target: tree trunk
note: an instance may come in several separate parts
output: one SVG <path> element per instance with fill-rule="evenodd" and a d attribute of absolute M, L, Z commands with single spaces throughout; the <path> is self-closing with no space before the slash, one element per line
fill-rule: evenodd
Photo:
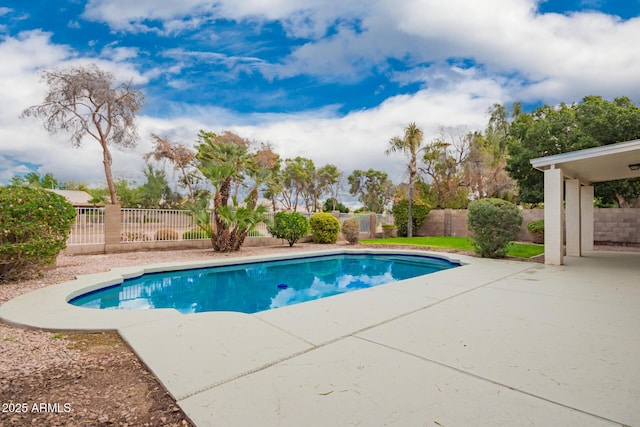
<path fill-rule="evenodd" d="M 187 173 L 184 168 L 185 167 L 180 166 L 181 171 L 183 175 L 183 177 L 189 193 L 189 201 L 193 203 L 195 199 L 194 198 L 193 190 L 190 179 L 189 178 Z"/>
<path fill-rule="evenodd" d="M 407 237 L 413 237 L 413 225 L 412 210 L 413 198 L 414 184 L 416 172 L 415 158 L 412 158 L 410 164 L 409 177 L 408 200 L 408 209 L 407 214 L 408 218 L 407 229 Z"/>
<path fill-rule="evenodd" d="M 103 150 L 103 162 L 108 189 L 110 194 L 110 198 L 111 204 L 115 205 L 119 203 L 118 202 L 116 190 L 111 170 L 112 158 L 109 150 L 106 143 L 101 143 Z"/>
<path fill-rule="evenodd" d="M 412 214 L 413 192 L 413 183 L 411 182 L 409 183 L 408 196 L 408 210 L 407 214 L 408 218 L 407 229 L 407 237 L 411 238 L 412 236 L 413 238 L 412 221 Z"/>

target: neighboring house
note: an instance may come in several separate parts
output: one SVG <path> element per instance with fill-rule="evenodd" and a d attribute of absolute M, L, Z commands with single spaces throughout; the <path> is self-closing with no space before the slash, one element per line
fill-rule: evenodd
<path fill-rule="evenodd" d="M 65 199 L 75 207 L 86 208 L 95 206 L 88 201 L 93 197 L 85 191 L 71 190 L 60 190 L 54 189 L 52 190 L 48 190 L 65 197 Z"/>

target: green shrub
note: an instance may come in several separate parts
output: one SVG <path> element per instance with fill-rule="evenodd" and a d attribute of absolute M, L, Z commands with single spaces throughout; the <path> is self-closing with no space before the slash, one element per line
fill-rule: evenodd
<path fill-rule="evenodd" d="M 527 225 L 527 230 L 532 233 L 544 233 L 544 220 L 533 220 L 535 221 L 530 221 Z"/>
<path fill-rule="evenodd" d="M 360 226 L 360 221 L 356 218 L 350 218 L 343 221 L 342 226 L 342 234 L 349 244 L 356 244 L 359 242 Z"/>
<path fill-rule="evenodd" d="M 394 223 L 396 227 L 398 236 L 407 237 L 408 210 L 408 199 L 404 199 L 394 205 L 392 210 L 394 218 Z M 421 226 L 425 223 L 428 216 L 430 207 L 424 202 L 420 200 L 413 200 L 412 209 L 412 227 L 414 235 Z"/>
<path fill-rule="evenodd" d="M 205 239 L 209 237 L 205 231 L 198 228 L 196 228 L 185 231 L 182 236 L 183 240 L 192 240 Z"/>
<path fill-rule="evenodd" d="M 527 228 L 532 238 L 533 243 L 541 244 L 544 243 L 544 220 L 535 220 L 527 223 Z"/>
<path fill-rule="evenodd" d="M 331 213 L 334 209 L 334 203 L 333 203 L 335 199 L 331 198 L 330 198 L 325 201 L 325 202 L 323 206 L 323 211 Z M 350 211 L 349 210 L 345 205 L 340 202 L 336 201 L 335 206 L 335 210 L 339 211 L 341 213 L 347 213 Z"/>
<path fill-rule="evenodd" d="M 0 281 L 32 275 L 39 273 L 42 266 L 54 263 L 57 256 L 66 246 L 66 241 L 74 222 L 76 212 L 73 206 L 67 202 L 65 198 L 50 191 L 19 186 L 0 187 Z"/>
<path fill-rule="evenodd" d="M 294 245 L 299 239 L 307 235 L 309 231 L 309 222 L 305 216 L 297 212 L 288 213 L 284 212 L 275 212 L 273 223 L 267 225 L 268 232 L 274 237 L 284 239 L 288 241 L 290 247 Z"/>
<path fill-rule="evenodd" d="M 522 220 L 522 214 L 515 204 L 499 199 L 490 198 L 488 199 L 483 199 L 470 203 L 468 210 L 468 227 L 473 232 L 472 244 L 476 253 L 482 257 L 496 258 L 503 257 L 506 255 L 508 245 L 511 241 L 515 240 L 519 233 Z"/>
<path fill-rule="evenodd" d="M 397 236 L 397 229 L 395 225 L 393 224 L 382 224 L 383 236 L 384 238 L 395 237 Z"/>
<path fill-rule="evenodd" d="M 179 240 L 179 234 L 175 230 L 169 229 L 160 229 L 155 232 L 155 240 L 158 241 L 172 241 Z"/>
<path fill-rule="evenodd" d="M 336 243 L 340 229 L 340 222 L 332 215 L 328 213 L 317 213 L 312 215 L 309 221 L 310 225 L 312 238 L 315 243 Z"/>

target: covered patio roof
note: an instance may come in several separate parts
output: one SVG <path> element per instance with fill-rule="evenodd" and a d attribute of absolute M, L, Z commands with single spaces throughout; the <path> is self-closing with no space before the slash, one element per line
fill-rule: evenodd
<path fill-rule="evenodd" d="M 529 162 L 533 167 L 544 172 L 544 210 L 545 232 L 545 263 L 562 265 L 565 249 L 565 240 L 562 236 L 566 236 L 566 256 L 581 256 L 582 252 L 593 249 L 594 235 L 594 209 L 593 205 L 594 193 L 592 183 L 640 177 L 640 139 L 534 159 Z"/>
<path fill-rule="evenodd" d="M 640 177 L 640 139 L 630 141 L 555 155 L 533 159 L 531 163 L 534 168 L 542 171 L 554 168 L 562 169 L 565 178 L 577 179 L 586 185 L 590 183 Z M 632 170 L 629 165 L 637 165 L 638 169 Z"/>

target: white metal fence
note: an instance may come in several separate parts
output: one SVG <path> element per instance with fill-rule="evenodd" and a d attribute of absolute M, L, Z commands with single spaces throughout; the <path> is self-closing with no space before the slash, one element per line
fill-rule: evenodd
<path fill-rule="evenodd" d="M 167 210 L 122 208 L 121 213 L 121 243 L 129 243 L 151 241 L 171 241 L 207 239 L 206 234 L 196 226 L 193 216 L 186 210 Z M 76 220 L 66 244 L 70 245 L 105 244 L 104 208 L 76 208 Z M 268 212 L 266 221 L 259 224 L 249 233 L 248 238 L 261 237 L 270 237 L 265 224 L 273 220 L 274 212 Z M 340 214 L 341 223 L 347 218 L 355 216 L 359 219 L 361 232 L 369 232 L 370 213 L 361 214 Z M 381 224 L 392 222 L 393 217 L 377 214 L 376 219 L 376 230 L 381 231 Z M 308 219 L 313 214 L 301 212 Z"/>
<path fill-rule="evenodd" d="M 67 241 L 67 245 L 103 244 L 105 242 L 104 223 L 104 208 L 76 208 L 76 218 L 69 237 Z"/>
<path fill-rule="evenodd" d="M 148 241 L 170 241 L 207 239 L 206 233 L 197 226 L 193 217 L 189 211 L 183 210 L 124 209 L 123 209 L 122 210 L 122 230 L 121 243 Z M 257 237 L 270 237 L 265 222 L 259 224 L 249 233 L 248 238 Z M 273 213 L 268 213 L 267 221 L 273 220 Z"/>
<path fill-rule="evenodd" d="M 182 240 L 185 235 L 188 237 L 200 237 L 193 218 L 188 211 L 180 210 L 132 209 L 128 208 L 121 209 L 121 243 L 127 243 L 149 241 L 173 241 Z"/>

